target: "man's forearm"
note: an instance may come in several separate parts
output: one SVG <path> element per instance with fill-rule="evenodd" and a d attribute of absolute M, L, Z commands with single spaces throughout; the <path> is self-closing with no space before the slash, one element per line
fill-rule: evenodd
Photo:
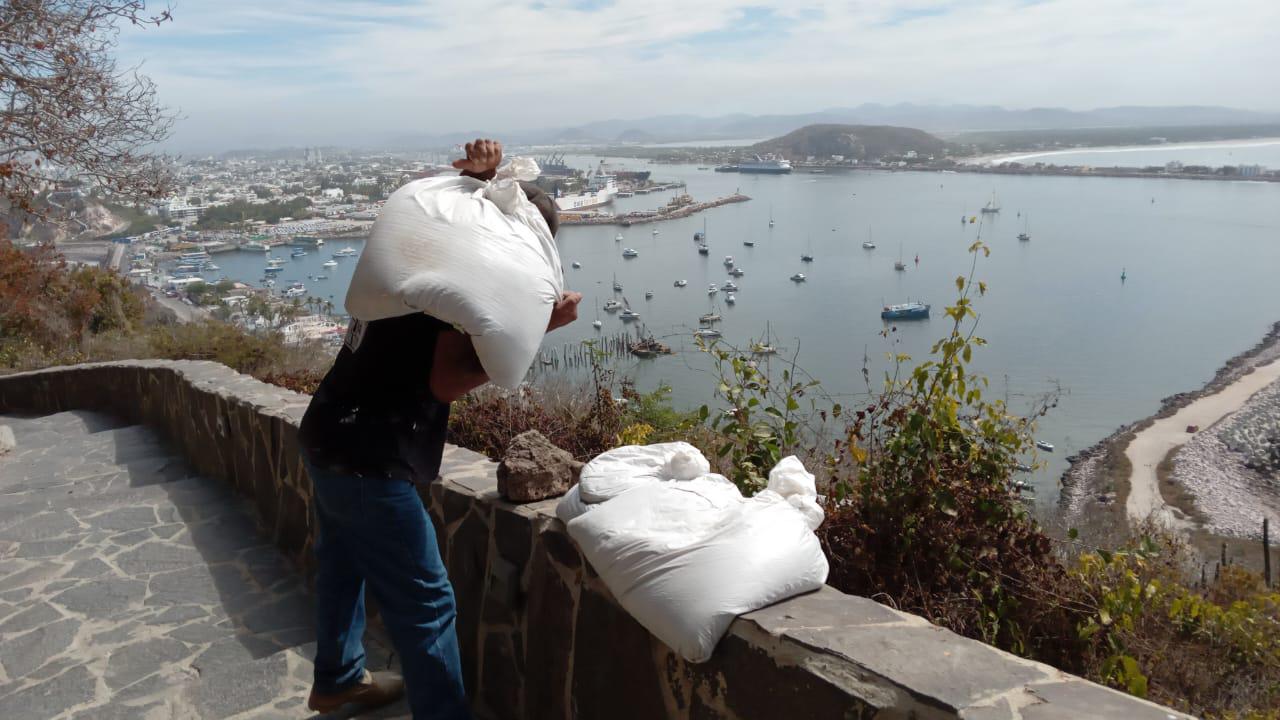
<path fill-rule="evenodd" d="M 432 395 L 441 402 L 453 402 L 472 390 L 488 382 L 489 379 L 480 362 L 469 337 L 455 330 L 445 330 L 440 332 L 437 338 L 429 384 Z"/>

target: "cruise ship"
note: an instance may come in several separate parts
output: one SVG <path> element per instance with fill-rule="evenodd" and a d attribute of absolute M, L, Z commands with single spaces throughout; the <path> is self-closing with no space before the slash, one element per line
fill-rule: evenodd
<path fill-rule="evenodd" d="M 767 174 L 786 174 L 792 172 L 792 166 L 790 162 L 781 158 L 755 156 L 753 159 L 740 162 L 737 167 L 739 172 L 744 173 Z"/>
<path fill-rule="evenodd" d="M 594 174 L 589 180 L 587 187 L 584 192 L 570 195 L 558 195 L 555 199 L 557 207 L 560 211 L 580 211 L 611 204 L 618 193 L 615 176 L 606 174 Z"/>

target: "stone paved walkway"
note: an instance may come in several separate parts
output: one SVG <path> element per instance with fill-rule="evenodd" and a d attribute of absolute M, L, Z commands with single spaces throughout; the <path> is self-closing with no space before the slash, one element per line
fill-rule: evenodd
<path fill-rule="evenodd" d="M 17 449 L 0 458 L 0 719 L 64 718 L 104 720 L 190 718 L 310 718 L 304 704 L 312 672 L 312 605 L 291 565 L 257 533 L 250 507 L 221 484 L 193 476 L 150 430 L 79 410 L 37 418 L 0 418 L 0 424 L 12 427 Z M 391 664 L 387 646 L 370 635 L 365 641 L 372 670 Z M 404 705 L 364 717 L 408 717 Z"/>

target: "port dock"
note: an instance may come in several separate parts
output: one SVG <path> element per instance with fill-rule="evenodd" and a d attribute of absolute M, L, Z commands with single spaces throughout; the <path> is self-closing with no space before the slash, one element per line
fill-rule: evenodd
<path fill-rule="evenodd" d="M 620 215 L 610 214 L 598 214 L 560 213 L 560 225 L 610 225 L 629 226 L 687 217 L 699 212 L 724 205 L 749 201 L 751 197 L 738 193 L 704 202 L 689 203 L 670 210 L 636 211 Z"/>

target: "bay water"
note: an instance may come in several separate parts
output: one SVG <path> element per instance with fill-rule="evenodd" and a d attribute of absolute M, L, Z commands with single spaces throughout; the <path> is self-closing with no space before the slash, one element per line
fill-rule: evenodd
<path fill-rule="evenodd" d="M 681 180 L 699 202 L 739 191 L 753 198 L 682 219 L 622 228 L 613 225 L 564 227 L 558 237 L 568 286 L 585 294 L 579 323 L 549 335 L 544 347 L 550 355 L 585 340 L 643 328 L 678 352 L 655 360 L 620 359 L 616 366 L 645 389 L 667 384 L 681 408 L 712 402 L 716 379 L 710 359 L 697 351 L 692 337 L 700 315 L 714 308 L 722 314 L 723 343 L 744 348 L 768 331 L 781 352 L 772 365 L 792 357 L 835 400 L 852 407 L 869 398 L 861 373 L 865 356 L 875 391 L 893 365 L 886 354 L 904 352 L 919 361 L 949 329 L 942 309 L 957 297 L 955 280 L 971 270 L 969 247 L 978 238 L 991 247 L 991 257 L 978 258 L 975 279 L 988 283 L 988 294 L 977 300 L 977 334 L 990 343 L 974 355 L 973 368 L 990 378 L 989 395 L 1008 398 L 1014 411 L 1025 411 L 1047 392 L 1059 393 L 1058 405 L 1039 424 L 1037 437 L 1055 445 L 1054 453 L 1039 453 L 1045 467 L 1030 478 L 1042 502 L 1053 502 L 1066 457 L 1157 409 L 1162 397 L 1202 386 L 1225 360 L 1251 346 L 1280 318 L 1280 183 L 868 171 L 770 176 L 717 173 L 690 165 L 644 165 L 641 161 L 609 159 L 612 166 L 651 169 L 654 181 Z M 339 313 L 355 259 L 341 259 L 334 269 L 321 266 L 345 241 L 335 240 L 288 263 L 278 282 L 303 281 L 312 296 L 331 301 Z M 234 252 L 214 256 L 224 275 L 255 284 L 262 278 L 262 253 Z M 592 330 L 595 308 L 611 298 L 614 276 L 642 322 L 625 327 L 616 315 L 599 312 L 604 329 Z M 932 319 L 886 325 L 878 316 L 883 305 L 911 299 L 932 303 Z M 744 272 L 732 307 L 706 289 L 730 280 L 723 262 L 728 254 Z M 617 212 L 657 208 L 673 196 L 671 192 L 618 199 Z M 705 222 L 710 255 L 698 255 L 693 237 Z M 994 193 L 1002 211 L 993 215 L 978 212 Z M 600 158 L 570 157 L 570 165 L 592 167 Z M 634 260 L 621 257 L 626 246 L 640 253 Z M 898 256 L 908 265 L 905 273 L 893 270 Z M 808 277 L 802 284 L 788 278 L 799 271 Z"/>

